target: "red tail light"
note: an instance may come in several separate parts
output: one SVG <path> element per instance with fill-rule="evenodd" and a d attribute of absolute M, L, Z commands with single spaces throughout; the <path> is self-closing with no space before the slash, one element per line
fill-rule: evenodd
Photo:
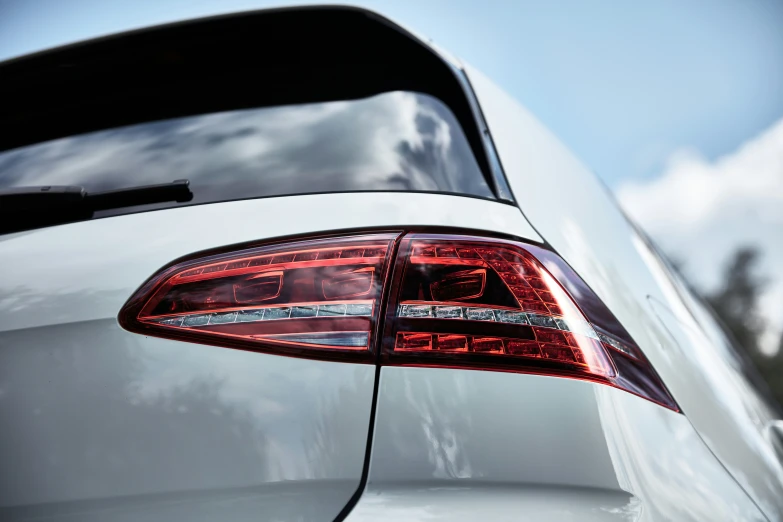
<path fill-rule="evenodd" d="M 154 278 L 132 298 L 119 318 L 126 329 L 145 334 L 253 350 L 282 352 L 294 355 L 316 353 L 318 357 L 351 357 L 355 360 L 372 361 L 371 342 L 378 316 L 383 284 L 396 234 L 373 235 L 305 241 L 271 246 L 188 261 L 173 266 Z"/>
<path fill-rule="evenodd" d="M 679 409 L 643 354 L 605 305 L 565 262 L 549 250 L 521 243 L 468 236 L 409 234 L 401 240 L 390 290 L 384 290 L 398 233 L 359 236 L 301 241 L 205 257 L 179 263 L 158 274 L 134 295 L 120 314 L 120 323 L 130 331 L 193 342 L 316 358 L 337 358 L 396 365 L 446 366 L 532 373 L 592 380 L 629 391 L 674 410 Z M 375 356 L 375 334 L 385 295 L 387 302 L 382 350 Z"/>
<path fill-rule="evenodd" d="M 624 389 L 675 410 L 677 406 L 639 349 L 611 313 L 567 265 L 551 252 L 531 245 L 476 237 L 417 234 L 409 234 L 401 242 L 390 303 L 387 311 L 383 358 L 385 364 L 469 367 L 572 377 L 597 381 Z M 579 302 L 573 299 L 566 287 L 579 296 Z M 549 271 L 541 262 L 552 266 Z"/>

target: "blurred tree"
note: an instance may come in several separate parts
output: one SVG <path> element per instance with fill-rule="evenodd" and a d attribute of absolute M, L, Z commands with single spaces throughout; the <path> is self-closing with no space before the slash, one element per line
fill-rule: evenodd
<path fill-rule="evenodd" d="M 754 361 L 762 376 L 767 383 L 773 395 L 781 407 L 783 407 L 783 332 L 781 338 L 777 352 L 771 356 L 761 354 L 754 359 Z"/>
<path fill-rule="evenodd" d="M 783 337 L 781 337 L 780 347 L 775 354 L 764 354 L 760 347 L 760 339 L 765 329 L 765 322 L 758 309 L 759 299 L 763 292 L 767 279 L 757 274 L 757 265 L 759 258 L 759 251 L 752 247 L 744 247 L 737 250 L 727 265 L 724 274 L 723 285 L 714 292 L 705 296 L 706 300 L 734 338 L 739 348 L 744 350 L 756 367 L 760 376 L 767 384 L 778 404 L 783 405 Z"/>
<path fill-rule="evenodd" d="M 740 345 L 748 351 L 749 355 L 760 354 L 759 339 L 765 328 L 765 322 L 758 311 L 758 302 L 767 279 L 755 274 L 760 252 L 752 247 L 744 247 L 737 250 L 726 267 L 723 280 L 723 286 L 713 293 L 706 296 L 707 301 Z"/>

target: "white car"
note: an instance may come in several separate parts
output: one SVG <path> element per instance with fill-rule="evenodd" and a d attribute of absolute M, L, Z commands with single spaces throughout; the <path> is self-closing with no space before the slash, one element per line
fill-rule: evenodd
<path fill-rule="evenodd" d="M 375 13 L 346 7 L 315 7 L 252 12 L 150 28 L 64 47 L 0 63 L 0 481 L 0 519 L 62 521 L 237 521 L 698 520 L 783 520 L 783 488 L 778 411 L 756 387 L 746 365 L 710 314 L 589 171 L 524 108 L 478 72 Z"/>

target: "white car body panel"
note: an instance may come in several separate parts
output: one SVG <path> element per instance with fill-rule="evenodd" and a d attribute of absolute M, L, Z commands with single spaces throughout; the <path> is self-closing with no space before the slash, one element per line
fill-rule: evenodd
<path fill-rule="evenodd" d="M 783 520 L 783 470 L 770 443 L 762 435 L 764 419 L 756 421 L 749 415 L 742 397 L 731 383 L 741 378 L 716 353 L 717 347 L 704 342 L 704 335 L 687 333 L 689 329 L 699 331 L 696 325 L 687 326 L 689 314 L 646 248 L 605 188 L 572 154 L 527 111 L 477 71 L 468 66 L 467 70 L 487 121 L 510 184 L 520 206 L 534 227 L 597 293 L 638 343 L 706 443 L 771 519 Z M 651 299 L 676 313 L 677 320 L 659 320 L 650 304 Z"/>
<path fill-rule="evenodd" d="M 221 518 L 264 520 L 289 519 L 332 520 L 358 488 L 364 464 L 375 376 L 374 366 L 283 357 L 140 336 L 121 329 L 116 314 L 131 294 L 165 264 L 184 255 L 211 248 L 290 235 L 337 231 L 357 227 L 448 226 L 505 232 L 525 239 L 540 240 L 516 207 L 477 199 L 429 194 L 362 193 L 317 195 L 249 200 L 119 216 L 5 235 L 0 245 L 0 397 L 0 462 L 0 520 L 55 515 L 55 520 L 100 520 L 106 509 L 130 520 L 141 515 L 188 520 L 210 513 Z"/>
<path fill-rule="evenodd" d="M 546 487 L 531 485 L 520 485 L 508 486 L 488 483 L 467 485 L 453 485 L 435 481 L 430 483 L 418 483 L 414 486 L 389 485 L 381 489 L 368 489 L 356 507 L 346 520 L 350 522 L 365 521 L 397 521 L 470 522 L 478 520 L 488 520 L 501 522 L 526 521 L 605 522 L 639 520 L 641 508 L 629 494 L 609 491 L 567 487 Z"/>
<path fill-rule="evenodd" d="M 108 510 L 114 519 L 192 520 L 207 516 L 230 520 L 333 519 L 355 491 L 362 473 L 375 374 L 371 366 L 289 358 L 137 336 L 123 330 L 113 318 L 8 331 L 0 333 L 0 379 L 3 391 L 0 407 L 4 429 L 0 435 L 3 469 L 0 473 L 0 520 L 106 520 Z"/>
<path fill-rule="evenodd" d="M 498 513 L 497 519 L 578 520 L 588 513 L 597 520 L 764 520 L 764 516 L 714 457 L 684 416 L 609 386 L 578 380 L 499 372 L 401 367 L 382 368 L 373 440 L 371 465 L 366 491 L 349 520 L 372 520 L 382 507 L 406 515 L 408 520 L 472 520 L 484 513 Z M 541 494 L 546 501 L 529 501 Z"/>

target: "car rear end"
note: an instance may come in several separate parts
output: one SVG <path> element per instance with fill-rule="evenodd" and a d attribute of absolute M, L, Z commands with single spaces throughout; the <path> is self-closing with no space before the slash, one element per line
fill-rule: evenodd
<path fill-rule="evenodd" d="M 518 149 L 489 124 L 471 83 L 485 81 L 387 20 L 366 11 L 344 8 L 307 8 L 258 12 L 172 25 L 88 42 L 3 64 L 0 182 L 5 192 L 79 186 L 79 212 L 52 212 L 36 195 L 28 206 L 5 212 L 0 257 L 0 517 L 4 520 L 475 520 L 566 520 L 765 519 L 764 514 L 693 428 L 660 368 L 665 363 L 649 338 L 665 333 L 642 330 L 595 280 L 603 265 L 586 269 L 574 262 L 578 236 L 565 245 L 550 224 L 574 214 L 565 193 L 505 171 L 520 168 L 536 179 L 538 164 L 515 161 L 514 153 L 542 140 L 537 161 L 560 163 L 564 153 L 547 149 L 552 138 L 532 125 Z M 98 195 L 186 179 L 188 198 L 110 199 L 115 204 L 89 208 Z M 47 222 L 33 218 L 45 209 Z"/>

